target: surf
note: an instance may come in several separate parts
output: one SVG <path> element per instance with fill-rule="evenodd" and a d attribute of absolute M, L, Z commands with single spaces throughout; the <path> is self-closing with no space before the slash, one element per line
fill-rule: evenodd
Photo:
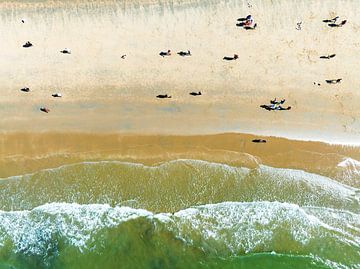
<path fill-rule="evenodd" d="M 86 268 L 90 259 L 93 263 L 91 267 L 104 265 L 103 269 L 123 263 L 125 269 L 131 265 L 135 268 L 145 268 L 158 263 L 160 268 L 182 268 L 186 265 L 192 268 L 205 268 L 208 264 L 212 269 L 217 264 L 239 265 L 253 262 L 252 254 L 262 256 L 264 264 L 276 258 L 293 260 L 295 267 L 304 264 L 312 268 L 336 268 L 355 268 L 359 266 L 360 216 L 354 213 L 326 208 L 302 207 L 294 204 L 274 202 L 225 202 L 187 208 L 173 213 L 155 213 L 142 209 L 118 206 L 112 207 L 105 204 L 91 204 L 85 205 L 62 203 L 45 204 L 28 211 L 0 211 L 0 254 L 2 263 L 17 268 L 34 268 L 30 265 L 37 264 L 40 268 Z M 327 248 L 321 248 L 319 244 L 326 244 Z M 134 263 L 134 259 L 139 259 L 139 263 Z M 253 259 L 259 261 L 255 255 Z"/>
<path fill-rule="evenodd" d="M 327 177 L 299 170 L 275 168 L 262 165 L 252 169 L 198 160 L 183 159 L 166 162 L 155 166 L 147 166 L 141 164 L 115 161 L 87 162 L 62 166 L 57 168 L 42 170 L 32 174 L 6 178 L 0 181 L 0 210 L 28 210 L 49 202 L 61 202 L 85 204 L 105 204 L 127 206 L 146 209 L 155 212 L 174 212 L 191 206 L 229 201 L 241 202 L 262 201 L 274 201 L 294 203 L 303 206 L 325 206 L 359 213 L 359 194 L 358 189 L 342 184 Z"/>

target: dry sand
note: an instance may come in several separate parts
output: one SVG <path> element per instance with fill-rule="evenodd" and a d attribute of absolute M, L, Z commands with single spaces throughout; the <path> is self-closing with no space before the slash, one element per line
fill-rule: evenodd
<path fill-rule="evenodd" d="M 360 81 L 358 74 L 359 56 L 360 7 L 357 1 L 250 1 L 251 7 L 244 1 L 218 1 L 141 2 L 127 1 L 8 1 L 0 3 L 0 83 L 1 87 L 0 104 L 0 131 L 51 131 L 110 132 L 160 134 L 205 134 L 225 132 L 255 133 L 301 139 L 320 140 L 333 143 L 360 144 L 360 92 L 358 88 Z M 287 104 L 293 107 L 292 111 L 276 113 L 261 110 L 258 105 L 266 103 L 273 97 L 287 98 Z M 257 31 L 245 31 L 235 26 L 236 18 L 252 14 L 258 24 Z M 349 21 L 343 28 L 333 29 L 326 26 L 321 20 L 336 15 Z M 168 49 L 176 51 L 191 49 L 193 56 L 186 59 L 176 55 L 163 59 L 157 53 Z M 222 62 L 222 56 L 239 53 L 239 60 L 232 62 Z M 344 78 L 340 85 L 326 85 L 324 79 Z M 337 53 L 333 60 L 320 60 L 319 55 Z M 173 99 L 157 100 L 155 96 L 164 93 L 172 95 Z M 48 106 L 51 110 L 50 114 L 39 113 L 39 106 Z M 53 92 L 63 92 L 63 98 L 54 100 L 50 97 Z M 202 97 L 192 97 L 187 94 L 191 91 L 203 91 Z M 35 46 L 26 50 L 21 47 L 29 39 Z M 72 55 L 63 55 L 59 51 L 67 47 L 72 51 Z M 31 93 L 25 94 L 18 90 L 25 86 L 31 87 Z M 299 21 L 303 21 L 301 32 L 294 29 Z M 323 83 L 320 87 L 312 85 L 314 81 Z M 125 60 L 119 58 L 124 54 L 128 54 Z"/>

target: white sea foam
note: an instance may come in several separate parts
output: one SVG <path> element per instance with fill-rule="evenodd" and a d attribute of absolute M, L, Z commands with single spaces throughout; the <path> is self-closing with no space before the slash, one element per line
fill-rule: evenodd
<path fill-rule="evenodd" d="M 182 234 L 186 238 L 186 230 L 190 228 L 191 230 L 198 231 L 205 240 L 211 239 L 225 241 L 230 251 L 235 253 L 240 252 L 250 252 L 259 246 L 264 245 L 272 246 L 271 242 L 282 227 L 290 226 L 290 232 L 295 240 L 304 245 L 310 240 L 312 234 L 316 234 L 315 230 L 319 229 L 321 223 L 316 217 L 309 215 L 297 205 L 274 202 L 253 202 L 249 203 L 225 202 L 225 203 L 208 205 L 182 210 L 174 214 L 179 218 L 177 223 Z"/>
<path fill-rule="evenodd" d="M 100 165 L 105 165 L 109 164 L 122 165 L 136 168 L 149 169 L 147 170 L 165 169 L 173 165 L 193 165 L 194 168 L 199 165 L 211 167 L 225 170 L 229 172 L 237 172 L 241 171 L 245 173 L 249 171 L 250 169 L 243 167 L 234 167 L 226 164 L 206 161 L 202 160 L 186 159 L 177 159 L 175 160 L 166 161 L 156 165 L 145 165 L 141 163 L 137 163 L 120 161 L 113 160 L 95 161 L 88 161 L 77 163 L 67 164 L 52 168 L 48 168 L 40 170 L 34 173 L 29 173 L 21 175 L 12 176 L 4 178 L 0 178 L 0 180 L 4 180 L 21 179 L 21 177 L 30 177 L 40 173 L 49 172 L 60 172 L 64 169 L 71 168 L 81 165 L 87 166 Z"/>
<path fill-rule="evenodd" d="M 338 164 L 338 166 L 343 167 L 360 167 L 360 161 L 354 160 L 356 159 L 348 158 L 344 158 L 344 160 Z"/>
<path fill-rule="evenodd" d="M 48 248 L 56 248 L 57 241 L 53 238 L 62 237 L 69 244 L 82 251 L 95 244 L 94 237 L 103 228 L 114 227 L 124 222 L 142 217 L 153 223 L 157 223 L 183 241 L 188 244 L 203 248 L 207 251 L 216 251 L 225 255 L 269 251 L 281 252 L 283 248 L 282 244 L 285 240 L 293 249 L 288 249 L 289 253 L 309 255 L 315 253 L 325 260 L 333 260 L 327 254 L 322 253 L 314 242 L 321 240 L 326 244 L 346 245 L 352 247 L 356 250 L 360 242 L 358 230 L 360 229 L 360 216 L 353 213 L 325 208 L 303 207 L 293 204 L 274 202 L 226 202 L 217 204 L 208 204 L 179 211 L 173 214 L 165 213 L 154 214 L 145 210 L 126 207 L 113 207 L 102 204 L 94 204 L 86 205 L 59 203 L 46 204 L 29 211 L 0 212 L 0 246 L 4 245 L 7 240 L 11 240 L 14 245 L 14 251 L 27 254 L 46 255 Z"/>
<path fill-rule="evenodd" d="M 305 183 L 307 187 L 316 192 L 323 195 L 325 194 L 331 197 L 342 197 L 342 199 L 350 199 L 356 197 L 358 202 L 360 197 L 357 197 L 356 193 L 358 189 L 341 183 L 330 178 L 316 174 L 294 169 L 275 168 L 267 166 L 261 165 L 260 170 L 261 173 L 265 173 L 271 176 L 273 180 L 277 181 L 279 185 L 283 185 L 287 182 L 294 182 L 299 186 Z"/>
<path fill-rule="evenodd" d="M 55 233 L 66 239 L 68 243 L 82 250 L 92 240 L 93 236 L 100 229 L 106 227 L 112 227 L 134 218 L 153 215 L 152 213 L 142 209 L 135 209 L 127 207 L 111 207 L 108 205 L 97 204 L 85 205 L 61 203 L 53 203 L 40 206 L 29 211 L 0 212 L 0 244 L 3 245 L 8 236 L 14 243 L 16 252 L 21 252 L 42 255 L 49 245 L 55 243 L 52 239 Z"/>
<path fill-rule="evenodd" d="M 360 175 L 360 161 L 354 160 L 356 159 L 349 158 L 345 158 L 336 166 L 340 167 L 347 168 L 349 173 L 353 173 L 355 175 Z"/>

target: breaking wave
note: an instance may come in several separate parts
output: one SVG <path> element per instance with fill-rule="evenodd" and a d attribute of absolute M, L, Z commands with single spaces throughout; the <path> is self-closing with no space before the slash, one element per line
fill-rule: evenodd
<path fill-rule="evenodd" d="M 360 244 L 360 214 L 319 207 L 300 207 L 294 204 L 274 202 L 252 202 L 246 203 L 226 202 L 189 208 L 173 213 L 162 213 L 156 214 L 146 210 L 98 204 L 85 205 L 61 203 L 46 204 L 28 211 L 0 212 L 0 254 L 4 263 L 19 268 L 31 268 L 30 264 L 37 264 L 38 268 L 82 268 L 92 261 L 98 266 L 102 265 L 106 268 L 111 268 L 111 263 L 122 264 L 127 268 L 131 259 L 142 259 L 140 268 L 150 268 L 155 259 L 161 265 L 157 268 L 183 268 L 187 266 L 201 269 L 201 261 L 208 265 L 217 257 L 228 263 L 237 262 L 235 258 L 256 254 L 272 254 L 264 257 L 298 257 L 305 268 L 317 268 L 321 265 L 327 268 L 360 268 L 359 258 Z M 14 264 L 12 259 L 15 255 L 18 264 Z M 215 262 L 219 267 L 220 259 Z M 76 258 L 76 267 L 72 263 Z M 24 262 L 20 267 L 19 261 Z M 91 268 L 98 268 L 92 264 Z"/>

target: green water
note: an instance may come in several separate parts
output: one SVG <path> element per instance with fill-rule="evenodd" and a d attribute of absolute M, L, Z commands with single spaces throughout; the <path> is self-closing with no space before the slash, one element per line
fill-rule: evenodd
<path fill-rule="evenodd" d="M 242 168 L 196 160 L 178 160 L 151 167 L 131 163 L 109 162 L 83 163 L 45 170 L 33 174 L 3 179 L 0 184 L 0 198 L 2 210 L 0 214 L 0 268 L 281 268 L 360 268 L 360 239 L 359 190 L 336 182 L 329 178 L 301 171 L 261 166 L 255 169 Z"/>
<path fill-rule="evenodd" d="M 358 217 L 350 213 L 345 213 L 348 220 L 347 226 L 340 223 L 335 224 L 337 212 L 328 212 L 318 208 L 302 209 L 293 205 L 287 204 L 263 202 L 265 203 L 225 203 L 184 210 L 173 214 L 153 214 L 147 211 L 121 207 L 117 208 L 101 205 L 49 204 L 28 212 L 2 213 L 0 229 L 3 238 L 0 256 L 3 264 L 11 268 L 219 268 L 219 266 L 226 268 L 248 268 L 253 265 L 257 268 L 316 268 L 328 268 L 319 258 L 342 265 L 347 263 L 355 265 L 358 261 L 358 238 L 354 238 Z M 12 222 L 13 227 L 3 227 Z M 321 249 L 320 245 L 327 245 L 326 249 Z M 324 224 L 333 224 L 332 229 Z M 320 219 L 320 215 L 327 216 Z"/>
<path fill-rule="evenodd" d="M 32 174 L 4 179 L 0 184 L 0 210 L 28 210 L 46 203 L 57 202 L 88 204 L 101 204 L 122 205 L 146 209 L 155 212 L 173 212 L 193 206 L 228 201 L 248 202 L 253 201 L 275 201 L 284 202 L 307 206 L 322 206 L 360 212 L 359 201 L 359 195 L 356 188 L 352 188 L 334 181 L 329 178 L 297 170 L 287 169 L 280 169 L 264 166 L 254 169 L 228 166 L 228 165 L 197 160 L 175 160 L 153 167 L 146 166 L 139 164 L 116 162 L 90 162 L 64 166 L 57 168 L 45 170 Z"/>

